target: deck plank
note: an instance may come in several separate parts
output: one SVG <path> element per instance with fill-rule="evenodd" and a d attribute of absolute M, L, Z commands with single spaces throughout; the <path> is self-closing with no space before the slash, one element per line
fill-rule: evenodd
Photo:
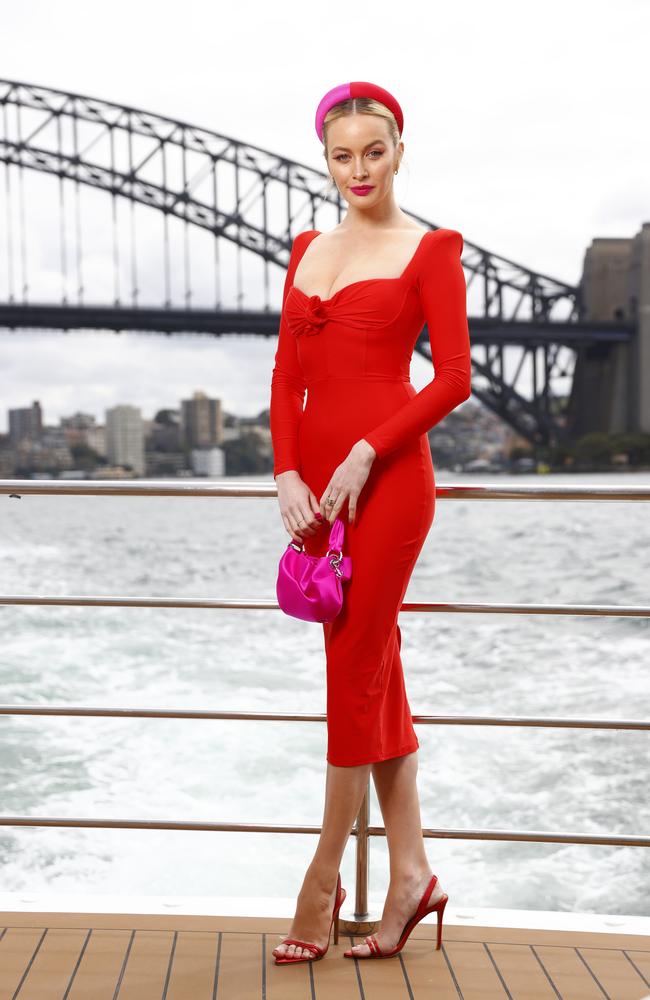
<path fill-rule="evenodd" d="M 353 960 L 343 957 L 343 952 L 349 948 L 353 942 L 353 937 L 340 931 L 338 944 L 334 945 L 333 934 L 327 954 L 323 959 L 313 964 L 314 980 L 314 996 L 320 999 L 324 998 L 337 997 L 341 1000 L 364 1000 L 360 980 Z M 277 996 L 277 1000 L 284 1000 L 284 995 L 281 991 Z M 311 1000 L 312 996 L 311 991 L 307 996 Z M 278 967 L 281 972 L 283 967 Z"/>
<path fill-rule="evenodd" d="M 80 960 L 73 978 L 67 1000 L 113 1000 L 116 986 L 128 949 L 133 932 L 126 929 L 94 928 L 80 954 Z"/>
<path fill-rule="evenodd" d="M 634 950 L 634 948 L 621 949 L 623 953 L 630 962 L 637 970 L 648 990 L 648 994 L 650 997 L 650 951 L 645 952 Z"/>
<path fill-rule="evenodd" d="M 508 1000 L 508 994 L 482 941 L 458 941 L 450 940 L 451 935 L 447 934 L 447 942 L 444 947 L 464 1000 Z"/>
<path fill-rule="evenodd" d="M 266 971 L 262 964 L 262 935 L 236 931 L 222 932 L 221 952 L 218 973 L 217 996 L 220 1000 L 231 998 L 239 1000 L 259 1000 L 263 996 L 262 984 Z"/>
<path fill-rule="evenodd" d="M 85 940 L 88 935 L 88 930 L 58 928 L 48 928 L 46 933 L 39 935 L 39 940 L 28 961 L 23 967 L 24 976 L 19 979 L 21 985 L 19 996 L 27 998 L 33 997 L 39 1000 L 60 1000 L 72 980 L 75 967 Z"/>
<path fill-rule="evenodd" d="M 119 993 L 119 1000 L 161 1000 L 171 957 L 174 934 L 174 930 L 150 930 L 141 928 L 136 930 L 129 942 L 124 965 L 120 973 L 121 978 Z"/>
<path fill-rule="evenodd" d="M 431 1000 L 432 995 L 437 1000 L 459 1000 L 459 994 L 453 971 L 451 970 L 444 938 L 441 951 L 435 951 L 435 939 L 433 934 L 426 936 L 413 932 L 401 953 L 411 985 L 413 1000 Z"/>
<path fill-rule="evenodd" d="M 215 981 L 218 972 L 217 964 L 221 956 L 221 935 L 217 932 L 189 932 L 181 930 L 177 932 L 172 968 L 165 1000 L 213 1000 Z"/>
<path fill-rule="evenodd" d="M 32 959 L 43 939 L 46 932 L 46 926 L 38 927 L 17 927 L 7 926 L 0 940 L 0 1000 L 10 1000 L 19 986 Z"/>
<path fill-rule="evenodd" d="M 615 1000 L 640 1000 L 648 996 L 648 988 L 642 977 L 635 970 L 621 951 L 614 949 L 583 948 L 577 949 L 578 953 L 587 964 L 606 993 Z"/>
<path fill-rule="evenodd" d="M 557 1000 L 558 996 L 556 989 L 536 957 L 529 945 L 517 943 L 493 943 L 483 945 L 497 968 L 507 991 L 515 998 L 524 997 L 528 1000 Z"/>
<path fill-rule="evenodd" d="M 580 958 L 575 947 L 571 947 L 569 940 L 566 945 L 544 945 L 536 946 L 535 950 L 541 962 L 554 983 L 563 1000 L 605 1000 L 606 995 L 602 991 L 584 963 Z M 622 1000 L 618 996 L 610 1000 Z"/>

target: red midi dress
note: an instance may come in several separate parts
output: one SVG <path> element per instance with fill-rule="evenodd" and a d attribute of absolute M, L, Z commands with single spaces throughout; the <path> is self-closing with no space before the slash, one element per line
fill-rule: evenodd
<path fill-rule="evenodd" d="M 419 747 L 406 692 L 400 651 L 402 635 L 397 620 L 407 585 L 434 517 L 435 481 L 427 431 L 471 394 L 471 363 L 464 274 L 460 260 L 464 239 L 456 229 L 427 230 L 400 277 L 365 279 L 348 284 L 326 300 L 293 286 L 293 274 L 309 243 L 321 233 L 313 229 L 295 236 L 285 282 L 278 343 L 271 383 L 270 423 L 274 455 L 274 475 L 296 469 L 319 501 L 336 467 L 346 459 L 353 445 L 363 437 L 377 453 L 359 497 L 354 523 L 348 522 L 348 499 L 339 514 L 345 525 L 344 553 L 352 557 L 352 578 L 344 584 L 343 609 L 331 623 L 323 623 L 327 688 L 327 761 L 336 766 L 355 766 L 409 754 Z M 411 354 L 426 321 L 435 376 L 419 393 L 410 381 Z M 312 555 L 325 555 L 331 526 L 325 520 L 316 533 L 303 539 L 305 550 Z"/>

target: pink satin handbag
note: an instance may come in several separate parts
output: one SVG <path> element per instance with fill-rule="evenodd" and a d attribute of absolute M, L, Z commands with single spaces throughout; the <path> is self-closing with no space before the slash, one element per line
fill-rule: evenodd
<path fill-rule="evenodd" d="M 306 621 L 331 622 L 341 611 L 343 599 L 343 582 L 351 579 L 352 567 L 351 557 L 341 554 L 344 535 L 344 522 L 337 516 L 331 527 L 327 555 L 318 557 L 310 555 L 304 551 L 304 546 L 291 540 L 280 559 L 276 590 L 279 605 L 286 614 Z"/>

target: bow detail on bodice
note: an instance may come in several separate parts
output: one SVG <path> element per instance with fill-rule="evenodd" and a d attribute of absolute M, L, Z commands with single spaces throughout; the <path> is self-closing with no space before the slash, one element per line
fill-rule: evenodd
<path fill-rule="evenodd" d="M 304 303 L 302 311 L 302 319 L 298 317 L 294 316 L 292 326 L 294 332 L 297 337 L 303 334 L 309 336 L 320 333 L 320 329 L 328 320 L 327 309 L 322 299 L 317 295 L 313 295 L 308 297 L 303 295 L 303 299 Z"/>

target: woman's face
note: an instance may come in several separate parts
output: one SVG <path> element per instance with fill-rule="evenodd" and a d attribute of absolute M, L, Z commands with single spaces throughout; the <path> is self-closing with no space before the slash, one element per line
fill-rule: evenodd
<path fill-rule="evenodd" d="M 388 122 L 380 116 L 357 113 L 337 119 L 327 126 L 328 168 L 341 194 L 351 206 L 361 209 L 375 205 L 392 191 L 394 173 L 399 164 L 403 150 L 401 141 L 396 150 L 390 136 Z M 364 186 L 372 188 L 365 194 L 355 192 L 354 188 Z"/>

